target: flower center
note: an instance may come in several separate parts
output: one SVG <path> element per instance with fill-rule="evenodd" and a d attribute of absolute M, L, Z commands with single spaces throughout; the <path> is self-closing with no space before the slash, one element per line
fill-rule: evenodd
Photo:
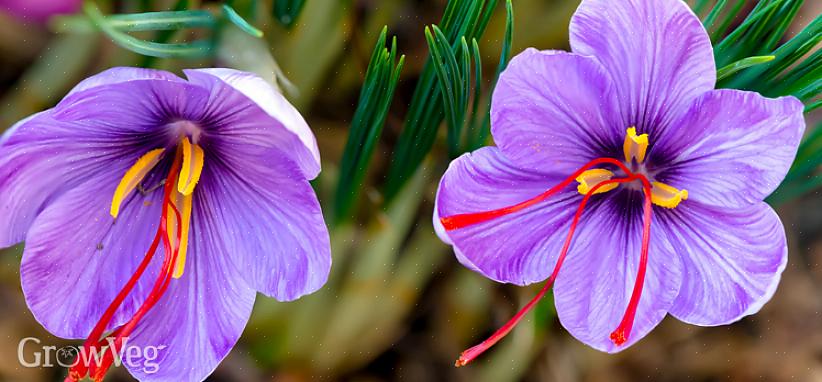
<path fill-rule="evenodd" d="M 76 382 L 88 375 L 96 381 L 102 381 L 127 337 L 131 334 L 141 320 L 165 294 L 172 278 L 180 278 L 183 273 L 188 245 L 193 193 L 201 175 L 204 163 L 204 152 L 200 146 L 191 143 L 187 135 L 182 135 L 179 141 L 172 166 L 164 183 L 164 190 L 160 222 L 152 244 L 137 269 L 106 310 L 81 348 L 76 365 L 71 368 L 66 381 Z M 117 311 L 133 289 L 151 262 L 162 241 L 164 252 L 164 261 L 153 288 L 146 299 L 127 323 L 117 328 L 105 338 L 101 338 Z M 113 218 L 117 219 L 123 203 L 134 191 L 162 158 L 166 149 L 155 149 L 142 156 L 126 173 L 117 188 L 113 197 L 110 212 Z M 99 351 L 107 345 L 106 351 Z"/>
<path fill-rule="evenodd" d="M 633 290 L 622 320 L 609 337 L 612 342 L 618 346 L 623 344 L 628 340 L 634 322 L 643 288 L 647 267 L 653 204 L 666 208 L 674 208 L 689 196 L 686 190 L 679 190 L 662 182 L 651 181 L 644 164 L 649 140 L 647 134 L 637 135 L 635 128 L 631 127 L 627 131 L 623 147 L 625 162 L 610 158 L 600 158 L 592 160 L 553 188 L 533 198 L 511 206 L 489 211 L 454 215 L 440 218 L 440 222 L 446 230 L 454 230 L 491 220 L 495 218 L 519 211 L 547 199 L 560 191 L 576 180 L 578 192 L 584 195 L 571 224 L 569 232 L 554 269 L 541 291 L 507 323 L 485 341 L 463 352 L 455 365 L 459 367 L 468 364 L 507 335 L 536 304 L 553 285 L 569 249 L 574 234 L 585 207 L 592 196 L 597 194 L 606 193 L 623 185 L 627 187 L 638 184 L 644 195 L 642 238 L 638 271 Z M 612 165 L 625 175 L 618 176 L 610 170 L 593 167 L 599 165 Z"/>
<path fill-rule="evenodd" d="M 637 135 L 635 127 L 629 127 L 627 131 L 623 146 L 626 167 L 630 168 L 631 172 L 644 175 L 651 183 L 651 199 L 653 204 L 666 208 L 672 209 L 688 198 L 688 190 L 681 190 L 661 182 L 655 181 L 646 169 L 644 163 L 649 142 L 648 134 Z M 600 182 L 614 178 L 616 174 L 608 170 L 596 168 L 585 171 L 575 179 L 579 183 L 578 190 L 584 196 L 592 186 Z M 619 184 L 613 184 L 601 189 L 597 193 L 603 193 L 617 188 Z M 624 186 L 636 188 L 635 182 Z"/>
<path fill-rule="evenodd" d="M 186 120 L 177 120 L 179 121 L 172 122 L 167 125 L 167 130 L 169 133 L 172 140 L 182 136 L 189 137 L 192 143 L 199 144 L 203 131 L 199 124 Z"/>

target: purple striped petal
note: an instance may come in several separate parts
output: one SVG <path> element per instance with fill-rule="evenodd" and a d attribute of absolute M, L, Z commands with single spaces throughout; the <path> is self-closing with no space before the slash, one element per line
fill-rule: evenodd
<path fill-rule="evenodd" d="M 620 106 L 621 127 L 637 126 L 639 133 L 649 133 L 652 139 L 663 135 L 673 121 L 683 113 L 695 98 L 714 88 L 716 73 L 711 42 L 702 24 L 684 1 L 678 0 L 583 0 L 571 21 L 569 29 L 571 46 L 574 53 L 595 57 L 611 76 Z"/>
<path fill-rule="evenodd" d="M 109 305 L 143 259 L 156 232 L 161 213 L 161 191 L 145 196 L 137 193 L 126 202 L 116 223 L 109 213 L 111 198 L 119 182 L 119 174 L 124 174 L 130 165 L 122 161 L 108 164 L 110 172 L 90 178 L 54 200 L 36 219 L 27 237 L 21 268 L 21 282 L 27 304 L 37 320 L 52 334 L 65 338 L 86 338 Z M 153 277 L 147 276 L 141 280 L 113 319 L 109 329 L 127 321 L 150 290 Z M 162 257 L 161 252 L 146 271 L 146 275 L 157 275 Z M 156 177 L 152 181 L 161 181 Z"/>
<path fill-rule="evenodd" d="M 267 82 L 254 74 L 228 69 L 227 68 L 186 70 L 185 73 L 191 82 L 211 90 L 209 113 L 226 119 L 219 132 L 223 137 L 249 146 L 253 145 L 270 148 L 276 148 L 291 156 L 292 160 L 299 164 L 306 178 L 314 179 L 320 171 L 320 155 L 314 135 L 301 115 L 283 96 Z"/>
<path fill-rule="evenodd" d="M 795 157 L 805 126 L 802 103 L 794 97 L 768 99 L 756 93 L 733 90 L 717 90 L 707 93 L 694 102 L 687 114 L 673 126 L 668 135 L 661 137 L 649 154 L 649 161 L 665 163 L 659 178 L 670 185 L 688 190 L 690 200 L 717 206 L 740 207 L 759 202 L 774 191 L 785 177 Z"/>
<path fill-rule="evenodd" d="M 481 223 L 446 232 L 436 220 L 435 226 L 442 239 L 452 244 L 459 260 L 468 267 L 495 281 L 524 285 L 544 280 L 550 275 L 566 235 L 571 218 L 581 197 L 570 185 L 568 190 L 548 200 L 514 213 Z M 487 147 L 464 155 L 452 162 L 441 181 L 436 199 L 437 207 L 435 219 L 460 214 L 482 212 L 511 206 L 533 198 L 559 183 L 562 179 L 541 173 L 517 168 L 494 147 Z"/>
<path fill-rule="evenodd" d="M 669 213 L 670 218 L 665 231 L 674 248 L 682 257 L 684 266 L 682 287 L 671 311 L 672 315 L 683 321 L 693 324 L 708 326 L 728 324 L 755 313 L 773 296 L 787 261 L 787 246 L 784 228 L 775 212 L 764 202 L 738 208 L 710 207 L 690 200 Z"/>
<path fill-rule="evenodd" d="M 149 347 L 157 347 L 156 359 L 151 359 L 155 354 L 135 351 L 136 356 L 123 362 L 134 377 L 143 382 L 162 381 L 201 381 L 211 374 L 232 349 L 241 335 L 249 319 L 257 293 L 243 281 L 243 277 L 231 262 L 231 257 L 240 255 L 227 243 L 213 236 L 214 218 L 197 213 L 192 220 L 191 239 L 185 272 L 181 278 L 172 280 L 166 293 L 156 306 L 146 316 L 129 338 L 127 347 L 132 346 L 143 351 Z"/>
<path fill-rule="evenodd" d="M 131 81 L 150 80 L 172 81 L 183 83 L 184 80 L 169 72 L 160 70 L 128 67 L 115 67 L 106 70 L 98 74 L 83 80 L 79 83 L 68 93 L 64 99 L 87 90 L 102 86 L 115 85 Z"/>
<path fill-rule="evenodd" d="M 495 90 L 492 105 L 492 135 L 503 154 L 520 167 L 569 174 L 589 161 L 621 148 L 626 126 L 622 126 L 613 118 L 617 115 L 612 83 L 599 63 L 592 58 L 557 51 L 541 52 L 531 48 L 515 57 L 502 75 Z"/>
<path fill-rule="evenodd" d="M 241 272 L 242 276 L 252 288 L 281 301 L 290 301 L 314 292 L 324 285 L 330 272 L 331 260 L 329 236 L 316 195 L 296 164 L 274 152 L 252 157 L 248 152 L 223 151 L 214 156 L 220 160 L 207 160 L 201 182 L 195 193 L 195 214 L 204 218 L 201 228 L 209 230 L 205 234 L 225 245 L 219 255 L 229 257 Z"/>
<path fill-rule="evenodd" d="M 641 251 L 642 223 L 642 195 L 635 190 L 624 190 L 610 192 L 600 199 L 594 199 L 584 214 L 567 259 L 560 272 L 554 288 L 555 303 L 561 324 L 577 339 L 600 351 L 612 353 L 621 351 L 638 341 L 653 329 L 667 314 L 678 294 L 682 278 L 682 265 L 679 254 L 673 251 L 665 238 L 665 233 L 660 226 L 663 221 L 659 208 L 654 209 L 646 277 L 633 326 L 627 342 L 617 347 L 608 337 L 620 324 L 628 306 L 636 279 Z"/>

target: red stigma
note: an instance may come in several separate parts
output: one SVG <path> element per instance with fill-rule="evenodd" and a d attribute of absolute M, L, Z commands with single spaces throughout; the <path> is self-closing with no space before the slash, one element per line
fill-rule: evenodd
<path fill-rule="evenodd" d="M 610 334 L 610 338 L 613 343 L 618 346 L 622 345 L 629 339 L 643 288 L 647 267 L 650 238 L 650 229 L 652 217 L 651 184 L 643 175 L 639 178 L 642 182 L 644 195 L 643 231 L 640 261 L 637 276 L 629 303 L 623 318 L 618 327 Z"/>
<path fill-rule="evenodd" d="M 578 207 L 571 224 L 569 231 L 554 269 L 540 292 L 513 317 L 490 337 L 481 343 L 463 352 L 455 363 L 456 368 L 467 365 L 506 336 L 543 297 L 552 286 L 557 277 L 572 242 L 574 234 L 587 204 L 591 197 L 601 188 L 610 184 L 630 182 L 639 179 L 640 175 L 636 175 L 626 169 L 622 163 L 617 164 L 630 175 L 626 177 L 607 180 L 596 184 L 583 198 Z M 533 199 L 527 201 L 514 206 L 484 213 L 459 215 L 454 217 L 464 217 L 458 222 L 463 223 L 474 221 L 474 224 L 491 219 L 486 217 L 495 214 L 503 215 L 517 211 L 543 200 L 559 191 L 566 186 L 583 172 L 594 165 L 602 163 L 614 163 L 608 158 L 599 158 L 585 165 L 560 184 Z M 444 226 L 449 229 L 445 223 L 446 219 L 442 219 Z M 471 225 L 466 224 L 458 228 Z M 505 213 L 501 211 L 511 211 Z"/>
<path fill-rule="evenodd" d="M 609 164 L 616 165 L 627 174 L 634 175 L 622 162 L 612 158 L 597 158 L 587 163 L 560 183 L 547 191 L 533 198 L 515 205 L 494 210 L 475 213 L 460 214 L 447 217 L 442 217 L 440 221 L 446 230 L 454 230 L 480 223 L 513 213 L 524 209 L 547 199 L 566 187 L 576 179 L 580 174 L 594 166 L 601 164 Z"/>
<path fill-rule="evenodd" d="M 181 215 L 177 208 L 171 200 L 172 193 L 175 189 L 176 179 L 179 173 L 181 155 L 177 155 L 165 182 L 162 213 L 159 226 L 152 242 L 143 260 L 125 285 L 110 304 L 80 349 L 76 365 L 70 369 L 65 382 L 77 382 L 88 375 L 96 382 L 101 382 L 114 361 L 114 357 L 119 351 L 124 339 L 130 335 L 141 320 L 165 294 L 171 278 L 179 249 L 179 245 L 173 249 L 168 237 L 168 224 L 167 219 L 169 208 L 173 211 L 178 222 L 176 232 L 177 244 L 181 239 Z M 164 261 L 160 272 L 153 288 L 138 310 L 127 323 L 116 329 L 104 338 L 103 334 L 125 299 L 129 296 L 151 262 L 162 241 L 164 252 Z M 95 357 L 88 356 L 94 352 L 103 352 L 102 362 L 96 363 Z M 110 344 L 114 344 L 109 348 L 100 350 Z M 114 338 L 113 342 L 109 342 L 108 338 Z"/>

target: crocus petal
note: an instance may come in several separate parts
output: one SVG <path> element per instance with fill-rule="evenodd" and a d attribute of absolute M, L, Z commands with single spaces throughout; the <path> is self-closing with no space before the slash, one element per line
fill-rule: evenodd
<path fill-rule="evenodd" d="M 566 191 L 528 208 L 484 222 L 446 232 L 439 222 L 435 222 L 439 234 L 447 242 L 452 244 L 459 260 L 468 267 L 495 281 L 526 285 L 546 279 L 553 269 L 577 203 L 581 197 L 570 185 Z M 486 147 L 460 157 L 452 162 L 441 181 L 436 199 L 437 207 L 435 218 L 488 211 L 511 206 L 536 197 L 562 181 L 558 178 L 542 173 L 517 168 L 494 147 Z"/>
<path fill-rule="evenodd" d="M 241 335 L 250 316 L 257 293 L 245 283 L 242 276 L 231 263 L 230 257 L 239 255 L 231 245 L 213 236 L 214 218 L 195 213 L 192 223 L 191 239 L 185 272 L 180 279 L 172 279 L 166 294 L 138 325 L 130 337 L 124 351 L 127 355 L 131 347 L 141 351 L 133 351 L 134 356 L 124 358 L 124 364 L 135 378 L 143 382 L 202 381 L 213 372 L 234 346 Z M 200 202 L 195 208 L 200 210 L 204 204 Z"/>
<path fill-rule="evenodd" d="M 249 159 L 249 153 L 223 150 L 213 154 L 218 160 L 206 161 L 203 175 L 194 196 L 195 204 L 194 214 L 213 216 L 208 222 L 208 235 L 225 243 L 225 255 L 232 260 L 252 288 L 281 301 L 290 301 L 314 292 L 324 285 L 330 272 L 331 260 L 329 236 L 318 200 L 311 186 L 301 173 L 298 166 L 275 151 Z"/>
<path fill-rule="evenodd" d="M 79 83 L 68 93 L 64 99 L 81 92 L 101 86 L 114 85 L 129 81 L 148 80 L 156 80 L 184 82 L 184 80 L 169 72 L 160 70 L 128 67 L 114 67 L 83 80 Z"/>
<path fill-rule="evenodd" d="M 560 272 L 554 288 L 555 303 L 561 324 L 577 339 L 598 350 L 611 353 L 623 350 L 645 336 L 665 317 L 678 294 L 682 278 L 681 269 L 682 265 L 679 255 L 672 250 L 659 226 L 662 219 L 655 215 L 651 228 L 651 237 L 645 281 L 632 329 L 626 343 L 617 346 L 610 339 L 610 335 L 620 324 L 628 306 L 636 279 L 641 251 L 642 225 L 642 194 L 632 190 L 622 190 L 603 195 L 600 200 L 593 200 L 583 216 L 567 259 Z"/>
<path fill-rule="evenodd" d="M 53 15 L 75 13 L 81 8 L 82 0 L 2 0 L 0 3 L 0 11 L 5 11 L 26 21 L 46 22 Z"/>
<path fill-rule="evenodd" d="M 186 70 L 185 73 L 191 82 L 211 89 L 211 104 L 209 108 L 214 113 L 224 116 L 238 113 L 236 117 L 223 122 L 224 128 L 218 132 L 224 136 L 233 136 L 235 140 L 251 145 L 277 148 L 293 156 L 292 160 L 299 164 L 306 178 L 314 179 L 320 171 L 320 156 L 315 137 L 300 113 L 270 84 L 254 74 L 223 68 Z"/>
<path fill-rule="evenodd" d="M 785 231 L 776 213 L 764 202 L 738 208 L 719 208 L 688 201 L 670 212 L 668 223 L 668 238 L 683 260 L 684 266 L 682 287 L 671 311 L 672 315 L 683 321 L 693 324 L 708 326 L 728 324 L 755 313 L 773 296 L 787 261 L 787 249 Z"/>
<path fill-rule="evenodd" d="M 47 203 L 79 184 L 104 172 L 116 177 L 125 174 L 114 172 L 109 164 L 113 161 L 133 164 L 140 156 L 153 149 L 164 147 L 171 142 L 168 130 L 163 128 L 171 115 L 189 115 L 197 110 L 202 110 L 207 94 L 204 89 L 186 83 L 163 80 L 131 80 L 117 82 L 111 86 L 81 86 L 74 95 L 65 99 L 55 108 L 21 121 L 0 139 L 0 247 L 12 245 L 23 240 L 31 224 Z M 163 96 L 151 97 L 134 97 L 134 94 L 155 94 Z"/>
<path fill-rule="evenodd" d="M 27 304 L 37 320 L 52 334 L 65 338 L 86 338 L 119 291 L 135 271 L 150 246 L 159 222 L 162 192 L 158 191 L 146 196 L 135 194 L 125 204 L 116 223 L 109 213 L 111 197 L 119 181 L 116 173 L 124 173 L 128 167 L 125 163 L 109 162 L 111 174 L 93 177 L 63 194 L 55 200 L 37 217 L 27 237 L 21 268 L 21 283 Z M 109 329 L 128 320 L 151 287 L 151 277 L 144 277 L 136 286 L 114 318 Z M 157 274 L 162 255 L 161 251 L 146 271 L 147 275 Z M 146 182 L 161 182 L 156 176 Z"/>
<path fill-rule="evenodd" d="M 520 167 L 569 174 L 592 159 L 621 148 L 625 128 L 614 120 L 616 113 L 613 86 L 600 64 L 590 57 L 555 51 L 541 52 L 534 49 L 529 49 L 514 58 L 501 76 L 494 93 L 492 104 L 492 133 L 495 141 L 507 158 Z"/>
<path fill-rule="evenodd" d="M 805 126 L 802 103 L 794 97 L 768 99 L 756 93 L 734 90 L 715 90 L 697 99 L 682 119 L 675 123 L 674 128 L 651 149 L 650 161 L 666 164 L 658 178 L 674 187 L 688 189 L 690 200 L 718 206 L 739 207 L 761 201 L 775 190 L 787 173 L 795 157 Z"/>
<path fill-rule="evenodd" d="M 611 76 L 620 105 L 621 127 L 637 126 L 639 133 L 649 133 L 652 139 L 662 135 L 672 122 L 681 115 L 696 97 L 714 88 L 716 73 L 711 42 L 701 22 L 683 0 L 583 0 L 572 18 L 569 29 L 571 46 L 574 53 L 594 56 Z"/>

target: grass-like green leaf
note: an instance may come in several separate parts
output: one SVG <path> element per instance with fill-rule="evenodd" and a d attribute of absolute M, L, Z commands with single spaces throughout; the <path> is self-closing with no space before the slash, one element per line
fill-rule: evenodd
<path fill-rule="evenodd" d="M 490 112 L 492 93 L 501 74 L 507 66 L 511 58 L 513 40 L 514 20 L 512 0 L 506 0 L 506 30 L 504 38 L 500 57 L 496 72 L 492 82 L 491 91 L 488 98 L 487 109 L 484 117 L 478 125 L 471 124 L 471 133 L 468 138 L 468 150 L 475 150 L 485 145 L 490 135 Z"/>
<path fill-rule="evenodd" d="M 439 127 L 447 116 L 433 60 L 430 56 L 424 66 L 417 83 L 402 131 L 392 156 L 385 188 L 385 197 L 389 202 L 416 170 L 433 146 Z M 439 25 L 443 36 L 447 39 L 452 51 L 457 51 L 462 43 L 462 37 L 467 41 L 481 38 L 497 0 L 449 0 Z"/>
<path fill-rule="evenodd" d="M 455 113 L 449 116 L 440 86 L 440 80 L 431 55 L 425 65 L 417 83 L 401 135 L 393 152 L 385 189 L 386 200 L 390 201 L 415 171 L 432 148 L 440 125 L 445 120 L 449 120 L 449 154 L 456 155 L 467 147 L 471 147 L 478 140 L 476 130 L 469 125 L 468 136 L 462 138 L 458 132 L 465 130 L 462 125 L 455 129 L 455 120 L 463 120 L 470 96 L 470 75 L 464 68 L 471 65 L 469 57 L 477 58 L 472 46 L 474 39 L 480 40 L 497 5 L 497 0 L 449 0 L 439 25 L 442 34 L 449 44 L 451 52 L 458 61 L 462 80 L 458 89 L 452 90 L 453 95 L 462 97 L 453 100 L 463 114 Z M 446 70 L 446 78 L 453 79 Z M 432 32 L 432 36 L 436 39 L 436 32 Z M 451 59 L 444 55 L 443 59 Z M 474 73 L 481 73 L 480 69 Z"/>
<path fill-rule="evenodd" d="M 396 89 L 405 58 L 404 56 L 397 58 L 396 37 L 392 41 L 390 50 L 386 48 L 387 28 L 384 28 L 377 41 L 367 69 L 357 108 L 354 115 L 345 149 L 342 157 L 339 181 L 336 189 L 334 214 L 336 223 L 350 218 L 359 195 L 372 156 L 382 132 L 386 117 Z"/>
<path fill-rule="evenodd" d="M 294 25 L 305 4 L 305 0 L 274 0 L 273 12 L 275 19 L 279 21 L 284 26 L 289 28 Z"/>
<path fill-rule="evenodd" d="M 217 25 L 217 21 L 210 12 L 199 10 L 190 10 L 187 11 L 149 12 L 145 13 L 114 15 L 106 17 L 107 24 L 113 28 L 123 32 L 146 31 L 163 31 L 176 30 L 190 28 L 212 28 Z"/>
<path fill-rule="evenodd" d="M 227 4 L 223 4 L 222 8 L 223 12 L 227 19 L 243 31 L 255 37 L 261 38 L 264 35 L 262 31 L 258 29 L 245 20 L 237 11 Z"/>
<path fill-rule="evenodd" d="M 167 58 L 173 57 L 180 58 L 195 58 L 208 56 L 212 53 L 213 45 L 211 41 L 201 40 L 188 43 L 159 43 L 141 40 L 117 29 L 110 24 L 93 2 L 86 2 L 84 5 L 84 11 L 97 27 L 117 44 L 122 47 L 140 54 L 148 56 Z"/>
<path fill-rule="evenodd" d="M 768 56 L 758 56 L 748 57 L 741 60 L 735 62 L 717 70 L 717 81 L 722 80 L 735 73 L 743 69 L 756 65 L 762 64 L 774 60 L 775 56 L 772 55 Z"/>

